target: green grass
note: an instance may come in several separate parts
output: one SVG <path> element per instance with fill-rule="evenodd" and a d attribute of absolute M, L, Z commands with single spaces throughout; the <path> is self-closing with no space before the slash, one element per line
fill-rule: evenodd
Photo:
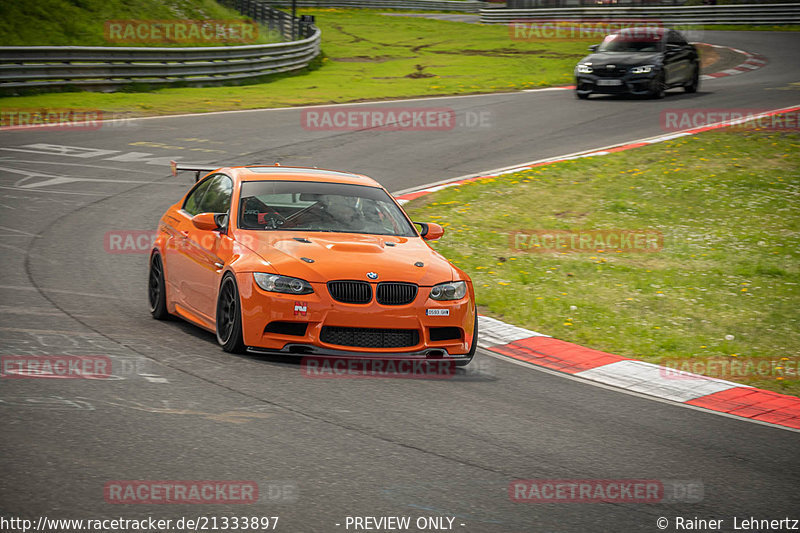
<path fill-rule="evenodd" d="M 572 82 L 572 70 L 577 60 L 586 54 L 586 42 L 512 41 L 505 26 L 483 26 L 436 20 L 383 16 L 372 10 L 322 10 L 302 10 L 303 14 L 316 14 L 318 25 L 323 32 L 323 56 L 309 69 L 298 73 L 273 76 L 265 83 L 237 86 L 198 88 L 164 88 L 144 94 L 120 93 L 70 93 L 38 94 L 0 99 L 0 107 L 29 108 L 79 108 L 140 115 L 150 115 L 270 107 L 435 95 L 469 94 L 568 84 Z"/>
<path fill-rule="evenodd" d="M 585 346 L 664 365 L 713 360 L 782 361 L 796 369 L 783 376 L 719 376 L 784 393 L 800 395 L 800 380 L 796 373 L 800 343 L 800 135 L 793 133 L 716 131 L 606 156 L 568 161 L 447 189 L 411 202 L 406 206 L 413 220 L 438 222 L 447 228 L 444 238 L 433 246 L 472 276 L 481 312 L 515 324 Z M 509 231 L 539 229 L 645 229 L 660 231 L 664 237 L 663 251 L 656 253 L 524 253 L 511 250 Z"/>
<path fill-rule="evenodd" d="M 104 23 L 108 20 L 249 20 L 235 11 L 222 6 L 213 0 L 18 0 L 0 1 L 0 42 L 4 46 L 32 46 L 36 45 L 69 46 L 137 46 L 132 44 L 109 42 L 104 38 Z M 258 44 L 280 41 L 278 37 L 262 27 L 257 39 L 244 44 Z M 227 44 L 243 44 L 239 42 L 198 42 L 194 43 L 176 43 L 175 46 L 219 46 Z M 170 46 L 171 44 L 155 44 L 151 46 Z"/>

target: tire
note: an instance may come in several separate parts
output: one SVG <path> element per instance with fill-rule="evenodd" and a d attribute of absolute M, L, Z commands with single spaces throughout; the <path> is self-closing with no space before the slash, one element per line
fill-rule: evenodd
<path fill-rule="evenodd" d="M 241 316 L 241 307 L 238 289 L 235 279 L 232 274 L 226 274 L 221 282 L 217 305 L 216 318 L 216 332 L 217 340 L 225 352 L 232 353 L 244 353 L 246 349 L 243 339 Z"/>
<path fill-rule="evenodd" d="M 459 360 L 456 361 L 456 367 L 462 367 L 467 366 L 471 362 L 475 355 L 478 344 L 478 317 L 476 312 L 474 324 L 474 330 L 473 341 L 470 350 L 467 355 L 468 358 Z"/>
<path fill-rule="evenodd" d="M 583 93 L 576 91 L 575 94 L 578 99 L 580 99 L 585 100 L 589 98 L 590 94 L 591 93 Z"/>
<path fill-rule="evenodd" d="M 651 86 L 650 94 L 651 98 L 656 99 L 660 99 L 664 98 L 666 89 L 666 85 L 663 72 L 656 76 L 653 80 Z"/>
<path fill-rule="evenodd" d="M 699 87 L 699 79 L 700 75 L 699 72 L 700 70 L 699 65 L 695 64 L 694 72 L 691 80 L 688 84 L 684 86 L 684 91 L 687 93 L 696 93 Z"/>
<path fill-rule="evenodd" d="M 163 263 L 159 253 L 153 253 L 151 257 L 148 278 L 148 300 L 150 313 L 156 320 L 165 320 L 170 316 L 166 306 L 166 287 L 164 279 L 164 272 Z"/>

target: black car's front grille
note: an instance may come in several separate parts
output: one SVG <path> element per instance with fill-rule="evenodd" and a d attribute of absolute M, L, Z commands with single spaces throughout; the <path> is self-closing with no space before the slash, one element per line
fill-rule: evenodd
<path fill-rule="evenodd" d="M 377 285 L 376 295 L 378 303 L 385 305 L 405 305 L 414 301 L 418 291 L 418 286 L 410 283 L 392 282 L 382 282 Z"/>
<path fill-rule="evenodd" d="M 360 304 L 364 304 L 369 303 L 372 299 L 372 289 L 369 283 L 361 281 L 330 281 L 327 284 L 330 295 L 333 299 L 343 303 Z"/>
<path fill-rule="evenodd" d="M 593 68 L 593 72 L 596 76 L 600 77 L 613 78 L 618 78 L 623 76 L 628 72 L 628 67 L 616 67 L 612 69 L 609 69 L 605 66 L 597 66 Z"/>
<path fill-rule="evenodd" d="M 419 343 L 419 331 L 412 329 L 393 329 L 359 328 L 323 326 L 320 338 L 322 342 L 335 345 L 368 348 L 397 348 L 414 346 Z"/>

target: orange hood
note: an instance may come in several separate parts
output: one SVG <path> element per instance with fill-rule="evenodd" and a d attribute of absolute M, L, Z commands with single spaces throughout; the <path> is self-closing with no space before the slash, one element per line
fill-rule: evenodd
<path fill-rule="evenodd" d="M 328 281 L 346 279 L 370 281 L 402 281 L 427 286 L 460 278 L 451 264 L 439 254 L 433 250 L 419 237 L 401 237 L 378 235 L 317 232 L 288 232 L 240 231 L 237 235 L 237 240 L 252 250 L 268 263 L 275 273 L 304 279 L 310 282 L 324 283 Z M 367 278 L 367 272 L 375 272 L 379 277 L 374 280 Z M 420 261 L 423 266 L 416 266 Z"/>

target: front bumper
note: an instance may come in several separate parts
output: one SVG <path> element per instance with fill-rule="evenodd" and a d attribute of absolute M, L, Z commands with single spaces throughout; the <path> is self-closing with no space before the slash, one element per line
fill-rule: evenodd
<path fill-rule="evenodd" d="M 603 77 L 592 74 L 576 74 L 576 92 L 583 94 L 624 94 L 645 95 L 650 93 L 655 77 L 659 74 L 655 69 L 649 73 L 643 74 L 634 74 L 626 73 L 617 77 Z M 619 85 L 602 85 L 603 81 L 609 81 L 611 80 L 619 80 Z"/>
<path fill-rule="evenodd" d="M 466 358 L 472 346 L 476 311 L 472 286 L 468 282 L 468 293 L 464 298 L 454 301 L 437 301 L 429 299 L 430 287 L 420 287 L 414 302 L 404 305 L 381 305 L 374 301 L 367 304 L 345 304 L 332 299 L 325 283 L 311 283 L 315 293 L 304 295 L 293 295 L 263 291 L 254 283 L 252 273 L 242 273 L 236 275 L 241 301 L 244 342 L 252 351 L 347 358 L 376 356 L 421 359 L 451 358 L 456 360 Z M 324 341 L 323 328 L 394 331 L 416 331 L 412 341 L 395 347 L 357 346 L 350 344 L 335 344 Z M 432 315 L 426 311 L 436 310 Z"/>

